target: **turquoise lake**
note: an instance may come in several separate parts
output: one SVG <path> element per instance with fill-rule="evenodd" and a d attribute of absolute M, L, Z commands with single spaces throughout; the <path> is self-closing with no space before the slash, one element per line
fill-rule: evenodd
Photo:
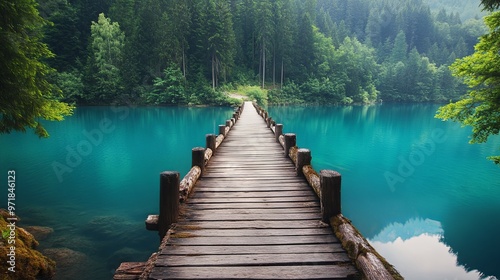
<path fill-rule="evenodd" d="M 487 144 L 468 145 L 470 129 L 434 118 L 438 105 L 407 105 L 385 104 L 374 106 L 305 107 L 269 107 L 270 115 L 278 122 L 284 124 L 284 132 L 296 132 L 298 147 L 311 149 L 315 170 L 334 169 L 342 174 L 342 211 L 385 258 L 397 268 L 406 279 L 495 279 L 500 276 L 497 253 L 500 249 L 500 218 L 500 167 L 487 160 L 487 156 L 500 154 L 500 137 L 492 137 Z M 22 219 L 21 226 L 41 226 L 53 228 L 54 232 L 40 242 L 39 249 L 59 262 L 57 279 L 110 279 L 115 268 L 123 261 L 144 261 L 159 247 L 158 233 L 145 231 L 144 220 L 147 215 L 158 213 L 158 198 L 159 172 L 167 170 L 178 170 L 182 176 L 190 169 L 192 147 L 205 146 L 205 134 L 218 132 L 218 126 L 232 115 L 232 108 L 118 107 L 81 107 L 63 122 L 47 122 L 46 127 L 52 137 L 41 140 L 31 132 L 0 135 L 0 169 L 7 180 L 7 170 L 16 170 L 16 212 Z M 7 200 L 7 187 L 0 192 L 2 198 L 1 207 L 5 207 Z"/>

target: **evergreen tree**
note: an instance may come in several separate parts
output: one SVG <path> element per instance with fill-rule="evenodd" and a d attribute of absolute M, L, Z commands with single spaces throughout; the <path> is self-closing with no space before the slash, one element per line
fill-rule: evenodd
<path fill-rule="evenodd" d="M 269 57 L 270 50 L 274 47 L 271 40 L 272 36 L 274 33 L 273 16 L 272 5 L 270 1 L 266 0 L 258 0 L 254 2 L 255 16 L 255 21 L 254 25 L 256 29 L 257 42 L 259 43 L 260 55 L 259 71 L 261 79 L 261 87 L 264 88 L 265 86 L 266 75 L 267 57 Z"/>
<path fill-rule="evenodd" d="M 33 128 L 39 137 L 48 137 L 48 133 L 41 123 L 39 119 L 54 120 L 61 120 L 72 113 L 72 107 L 65 103 L 58 101 L 59 93 L 58 89 L 46 79 L 53 70 L 43 61 L 53 56 L 46 44 L 42 43 L 42 35 L 41 30 L 48 22 L 41 18 L 37 10 L 36 2 L 32 0 L 18 0 L 15 4 L 9 1 L 1 0 L 0 5 L 2 16 L 0 24 L 0 133 L 9 133 L 14 130 L 24 132 L 28 128 Z"/>
<path fill-rule="evenodd" d="M 406 37 L 404 32 L 400 31 L 396 37 L 392 51 L 389 60 L 392 63 L 402 62 L 406 62 L 406 59 L 408 50 L 408 46 L 406 42 Z"/>
<path fill-rule="evenodd" d="M 98 22 L 92 22 L 91 30 L 90 53 L 88 64 L 89 71 L 88 74 L 92 84 L 87 84 L 91 100 L 95 101 L 108 103 L 115 100 L 123 91 L 123 84 L 121 72 L 122 63 L 123 59 L 122 54 L 125 36 L 118 23 L 113 22 L 102 13 L 98 17 Z"/>
<path fill-rule="evenodd" d="M 500 130 L 500 30 L 500 12 L 495 12 L 484 19 L 489 28 L 490 32 L 480 38 L 480 42 L 476 46 L 476 53 L 456 61 L 451 67 L 453 74 L 464 79 L 465 82 L 471 89 L 463 99 L 440 108 L 436 117 L 446 120 L 453 120 L 472 127 L 472 138 L 470 143 L 481 143 L 486 142 L 489 136 L 499 134 Z M 495 163 L 500 164 L 500 156 L 490 157 Z"/>

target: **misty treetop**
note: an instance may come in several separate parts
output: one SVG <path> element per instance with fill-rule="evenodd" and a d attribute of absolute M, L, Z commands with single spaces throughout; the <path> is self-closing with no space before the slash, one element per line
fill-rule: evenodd
<path fill-rule="evenodd" d="M 241 84 L 255 84 L 269 89 L 269 101 L 275 103 L 288 103 L 293 102 L 344 104 L 357 103 L 372 103 L 378 100 L 427 102 L 446 101 L 460 97 L 466 90 L 447 68 L 455 59 L 471 54 L 479 36 L 483 35 L 486 30 L 481 20 L 473 18 L 463 23 L 458 13 L 448 12 L 444 9 L 433 11 L 422 0 L 386 1 L 352 0 L 96 0 L 39 0 L 39 9 L 42 16 L 54 24 L 46 26 L 44 40 L 56 56 L 47 62 L 59 72 L 52 79 L 62 89 L 66 101 L 84 104 L 106 104 L 125 101 L 139 103 L 166 104 L 224 104 L 229 102 L 222 92 Z"/>

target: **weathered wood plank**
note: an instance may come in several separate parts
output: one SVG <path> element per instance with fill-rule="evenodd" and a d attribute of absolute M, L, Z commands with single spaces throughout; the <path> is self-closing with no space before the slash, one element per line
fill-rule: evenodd
<path fill-rule="evenodd" d="M 306 236 L 268 236 L 260 237 L 262 236 L 242 237 L 226 237 L 222 238 L 216 237 L 194 237 L 180 238 L 174 235 L 170 241 L 172 245 L 186 245 L 190 246 L 197 245 L 203 245 L 210 246 L 219 245 L 223 246 L 234 245 L 244 245 L 248 246 L 259 245 L 282 245 L 305 244 L 323 244 L 325 245 L 333 243 L 339 243 L 338 239 L 332 235 Z"/>
<path fill-rule="evenodd" d="M 205 214 L 216 215 L 220 215 L 243 214 L 263 214 L 261 215 L 270 214 L 289 214 L 294 213 L 298 214 L 307 213 L 313 213 L 318 214 L 317 208 L 313 207 L 301 208 L 273 208 L 269 209 L 255 208 L 244 208 L 228 209 L 224 208 L 220 209 L 201 209 L 193 205 L 189 205 L 184 208 L 189 211 L 193 211 L 195 213 L 201 212 Z"/>
<path fill-rule="evenodd" d="M 264 221 L 269 220 L 273 221 L 292 220 L 318 220 L 322 218 L 321 213 L 293 213 L 289 214 L 277 213 L 270 213 L 266 215 L 259 213 L 255 214 L 251 213 L 244 214 L 224 212 L 220 212 L 216 214 L 212 213 L 205 213 L 205 211 L 199 211 L 195 212 L 185 213 L 184 217 L 192 221 L 253 221 L 257 220 Z"/>
<path fill-rule="evenodd" d="M 172 267 L 181 266 L 254 266 L 291 265 L 309 265 L 332 264 L 350 262 L 350 260 L 345 253 L 309 253 L 305 259 L 303 254 L 249 254 L 237 255 L 233 254 L 225 255 L 221 255 L 185 256 L 181 258 L 171 255 L 161 255 L 158 259 L 156 263 L 157 266 L 168 266 Z"/>
<path fill-rule="evenodd" d="M 280 255 L 281 254 L 302 254 L 302 256 L 311 253 L 338 253 L 345 252 L 340 243 L 334 243 L 327 246 L 320 244 L 305 244 L 262 246 L 168 246 L 162 249 L 161 254 L 164 255 L 176 255 L 180 256 L 185 255 L 220 255 L 243 254 L 266 254 L 264 253 Z"/>
<path fill-rule="evenodd" d="M 285 221 L 230 221 L 190 221 L 184 220 L 176 224 L 181 225 L 189 226 L 196 229 L 202 228 L 223 229 L 256 228 L 254 229 L 265 228 L 280 228 L 284 229 L 307 228 L 317 228 L 330 227 L 326 224 L 325 224 L 318 220 L 307 220 Z"/>
<path fill-rule="evenodd" d="M 308 235 L 312 236 L 317 235 L 332 235 L 332 231 L 327 228 L 314 228 L 296 229 L 292 230 L 288 229 L 190 229 L 188 228 L 186 229 L 181 226 L 177 226 L 175 230 L 176 233 L 186 234 L 189 236 L 195 236 L 202 237 L 200 236 L 215 237 L 226 237 L 249 236 L 289 236 Z"/>
<path fill-rule="evenodd" d="M 190 203 L 241 203 L 241 202 L 245 203 L 256 202 L 256 203 L 261 202 L 303 202 L 316 201 L 318 200 L 316 196 L 310 195 L 311 196 L 297 197 L 281 197 L 259 198 L 235 198 L 230 200 L 229 202 L 227 198 L 198 198 L 194 196 L 190 199 Z"/>
<path fill-rule="evenodd" d="M 307 202 L 276 202 L 268 203 L 264 202 L 242 203 L 230 203 L 232 204 L 224 203 L 197 204 L 190 204 L 184 207 L 195 210 L 197 209 L 201 210 L 206 209 L 288 209 L 310 207 L 320 207 L 319 201 L 309 201 Z"/>
<path fill-rule="evenodd" d="M 210 192 L 204 192 L 197 190 L 196 198 L 215 198 L 213 197 L 222 198 L 228 198 L 232 199 L 237 198 L 260 198 L 283 197 L 302 197 L 314 195 L 311 190 L 286 191 L 280 192 L 271 191 L 249 192 L 251 191 L 229 192 L 216 192 L 218 193 Z"/>
<path fill-rule="evenodd" d="M 238 185 L 226 186 L 213 186 L 205 185 L 201 186 L 201 185 L 197 186 L 196 190 L 199 194 L 199 192 L 266 192 L 270 190 L 274 190 L 276 192 L 303 191 L 304 191 L 305 187 L 303 184 L 292 185 L 276 186 L 259 186 L 259 188 L 246 186 L 242 186 Z"/>
<path fill-rule="evenodd" d="M 227 267 L 155 267 L 149 277 L 149 279 L 165 279 L 167 275 L 169 279 L 351 279 L 357 272 L 352 266 L 338 265 L 330 265 L 316 266 L 249 266 Z"/>

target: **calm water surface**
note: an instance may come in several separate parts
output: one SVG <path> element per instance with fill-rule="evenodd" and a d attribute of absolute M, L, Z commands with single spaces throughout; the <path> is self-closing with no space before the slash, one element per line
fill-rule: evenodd
<path fill-rule="evenodd" d="M 470 131 L 452 123 L 445 123 L 433 118 L 437 105 L 387 105 L 360 107 L 269 107 L 271 116 L 284 124 L 285 132 L 298 133 L 298 146 L 312 149 L 314 168 L 339 170 L 343 177 L 343 211 L 379 251 L 408 279 L 476 279 L 500 275 L 498 260 L 500 224 L 500 168 L 485 159 L 488 155 L 499 154 L 500 138 L 492 138 L 487 145 L 467 145 Z M 144 230 L 144 217 L 158 211 L 158 174 L 165 170 L 179 170 L 183 176 L 190 168 L 191 148 L 205 145 L 205 133 L 215 133 L 232 113 L 231 108 L 132 108 L 84 107 L 77 109 L 75 115 L 60 123 L 46 123 L 51 138 L 39 140 L 33 133 L 0 135 L 0 170 L 16 169 L 18 212 L 24 225 L 48 226 L 54 229 L 54 233 L 41 242 L 40 249 L 60 261 L 58 279 L 110 279 L 114 268 L 122 261 L 145 261 L 159 244 L 157 233 Z M 1 189 L 1 197 L 7 197 L 6 189 Z"/>
<path fill-rule="evenodd" d="M 55 232 L 48 238 L 41 241 L 40 250 L 58 261 L 58 279 L 112 279 L 112 273 L 122 261 L 145 261 L 159 247 L 158 233 L 145 231 L 144 220 L 148 214 L 158 214 L 159 173 L 166 170 L 178 170 L 183 177 L 191 166 L 191 148 L 205 145 L 205 134 L 218 132 L 218 126 L 233 115 L 233 108 L 187 108 L 157 107 L 139 108 L 117 107 L 82 107 L 77 109 L 74 115 L 59 123 L 47 122 L 46 127 L 52 137 L 41 140 L 30 132 L 0 135 L 0 169 L 4 175 L 13 168 L 16 172 L 17 186 L 16 191 L 17 213 L 22 219 L 22 225 L 30 225 L 51 227 Z M 1 207 L 5 207 L 7 199 L 7 188 L 1 189 Z"/>
<path fill-rule="evenodd" d="M 500 249 L 500 218 L 500 168 L 486 160 L 487 156 L 500 154 L 500 137 L 492 137 L 488 144 L 474 145 L 467 144 L 471 130 L 454 123 L 444 122 L 433 117 L 438 105 L 384 105 L 379 106 L 329 107 L 269 107 L 270 115 L 279 122 L 284 122 L 284 131 L 296 133 L 298 146 L 312 149 L 314 169 L 334 169 L 342 173 L 342 193 L 343 211 L 369 240 L 376 249 L 394 265 L 406 279 L 475 279 L 500 277 L 500 269 L 498 253 Z"/>

